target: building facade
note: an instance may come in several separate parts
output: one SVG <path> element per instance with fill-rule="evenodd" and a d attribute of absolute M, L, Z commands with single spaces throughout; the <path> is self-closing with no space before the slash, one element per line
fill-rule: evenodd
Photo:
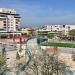
<path fill-rule="evenodd" d="M 4 31 L 11 32 L 15 31 L 13 32 L 18 31 L 20 23 L 20 15 L 16 13 L 17 12 L 13 9 L 1 8 L 0 9 L 0 31 Z"/>
<path fill-rule="evenodd" d="M 67 35 L 70 30 L 75 29 L 75 25 L 47 25 L 43 26 L 36 31 L 45 32 L 61 32 L 66 35 Z"/>

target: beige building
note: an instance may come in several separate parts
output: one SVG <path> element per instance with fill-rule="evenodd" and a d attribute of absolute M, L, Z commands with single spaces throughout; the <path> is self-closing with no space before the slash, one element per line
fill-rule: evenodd
<path fill-rule="evenodd" d="M 47 32 L 61 32 L 66 35 L 67 35 L 70 30 L 75 29 L 75 25 L 47 25 L 43 26 L 36 31 L 41 31 L 44 32 L 42 31 Z"/>
<path fill-rule="evenodd" d="M 3 29 L 4 28 L 4 24 L 3 21 L 5 20 L 0 20 L 0 29 Z"/>
<path fill-rule="evenodd" d="M 24 34 L 30 35 L 28 34 L 30 34 L 29 29 L 30 28 L 22 28 L 21 32 Z"/>
<path fill-rule="evenodd" d="M 75 29 L 75 25 L 70 25 L 70 30 Z"/>
<path fill-rule="evenodd" d="M 3 31 L 1 30 L 10 32 L 17 31 L 18 31 L 20 23 L 20 15 L 16 13 L 17 12 L 13 9 L 1 8 L 0 9 L 0 31 Z"/>

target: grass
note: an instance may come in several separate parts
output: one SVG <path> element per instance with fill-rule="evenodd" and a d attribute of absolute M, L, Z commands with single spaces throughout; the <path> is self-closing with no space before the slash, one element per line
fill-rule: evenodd
<path fill-rule="evenodd" d="M 51 46 L 60 47 L 64 47 L 75 48 L 75 44 L 69 43 L 63 43 L 53 42 L 49 42 L 46 44 L 41 44 L 44 46 Z"/>

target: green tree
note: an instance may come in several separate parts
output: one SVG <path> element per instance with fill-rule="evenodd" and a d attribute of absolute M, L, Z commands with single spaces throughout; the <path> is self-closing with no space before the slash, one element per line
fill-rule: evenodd
<path fill-rule="evenodd" d="M 25 75 L 64 75 L 65 71 L 64 72 L 65 66 L 65 64 L 61 62 L 58 61 L 57 53 L 54 53 L 50 54 L 45 51 L 42 51 L 41 57 L 39 54 L 35 55 L 32 55 L 31 57 L 31 61 L 29 65 L 25 70 Z"/>
<path fill-rule="evenodd" d="M 9 70 L 7 68 L 6 61 L 6 57 L 4 56 L 0 53 L 0 75 L 2 75 L 6 72 L 5 71 Z"/>
<path fill-rule="evenodd" d="M 74 36 L 75 36 L 75 29 L 69 31 L 69 35 Z"/>
<path fill-rule="evenodd" d="M 48 34 L 49 39 L 50 38 L 52 38 L 56 35 L 54 34 Z"/>

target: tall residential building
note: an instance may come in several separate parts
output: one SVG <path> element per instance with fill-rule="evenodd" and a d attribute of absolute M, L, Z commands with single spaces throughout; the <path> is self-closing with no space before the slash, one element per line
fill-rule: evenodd
<path fill-rule="evenodd" d="M 18 31 L 20 23 L 20 15 L 16 13 L 17 12 L 13 9 L 1 8 L 0 9 L 0 31 L 4 31 L 11 32 L 15 31 L 13 32 Z"/>

